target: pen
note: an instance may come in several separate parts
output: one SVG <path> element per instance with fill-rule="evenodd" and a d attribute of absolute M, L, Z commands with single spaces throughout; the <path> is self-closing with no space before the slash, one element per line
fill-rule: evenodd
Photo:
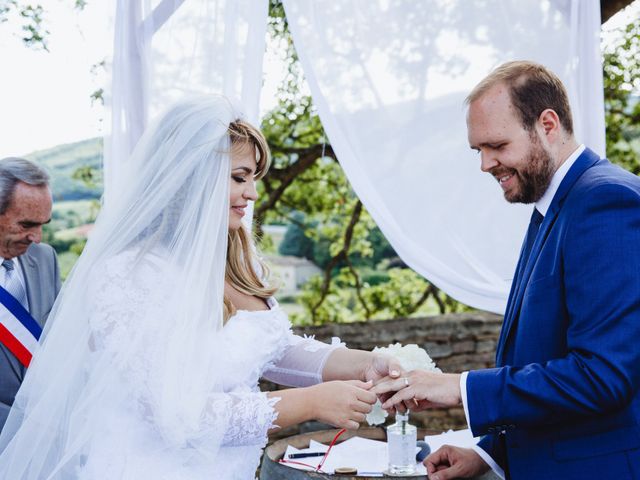
<path fill-rule="evenodd" d="M 288 457 L 290 459 L 295 459 L 313 457 L 324 456 L 326 452 L 307 452 L 305 453 L 297 453 L 289 454 Z"/>

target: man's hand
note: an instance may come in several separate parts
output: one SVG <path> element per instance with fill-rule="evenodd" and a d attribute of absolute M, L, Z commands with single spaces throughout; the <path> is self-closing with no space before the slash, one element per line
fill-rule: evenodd
<path fill-rule="evenodd" d="M 463 448 L 445 445 L 427 457 L 424 461 L 428 474 L 430 480 L 445 480 L 459 478 L 467 478 L 477 476 L 487 472 L 490 468 L 478 454 L 473 449 Z"/>
<path fill-rule="evenodd" d="M 383 403 L 382 407 L 387 410 L 397 409 L 403 411 L 405 405 L 413 411 L 420 411 L 428 408 L 457 406 L 461 404 L 461 394 L 459 385 L 460 379 L 460 374 L 447 374 L 415 370 L 397 379 L 388 378 L 383 379 L 370 390 L 377 395 L 382 396 L 391 392 L 397 392 Z"/>

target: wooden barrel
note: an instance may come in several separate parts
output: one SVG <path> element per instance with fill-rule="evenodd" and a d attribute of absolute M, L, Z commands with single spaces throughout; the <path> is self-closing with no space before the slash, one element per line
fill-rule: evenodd
<path fill-rule="evenodd" d="M 288 445 L 298 448 L 308 448 L 311 439 L 328 445 L 340 430 L 324 430 L 289 437 L 276 441 L 265 449 L 260 470 L 260 480 L 298 480 L 321 479 L 360 480 L 386 478 L 398 478 L 396 477 L 377 477 L 342 475 L 336 475 L 298 470 L 279 463 L 283 457 Z M 356 431 L 348 431 L 341 435 L 337 443 L 344 441 L 355 436 L 377 440 L 386 441 L 386 434 L 382 428 L 362 428 Z M 498 480 L 497 476 L 490 473 L 479 478 L 483 480 Z M 401 477 L 408 480 L 415 479 L 425 480 L 427 476 L 421 475 Z M 434 434 L 418 428 L 418 438 L 422 438 L 428 434 Z"/>

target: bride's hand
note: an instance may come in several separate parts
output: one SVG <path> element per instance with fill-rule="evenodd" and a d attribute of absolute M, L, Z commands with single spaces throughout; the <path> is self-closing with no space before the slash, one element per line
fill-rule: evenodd
<path fill-rule="evenodd" d="M 309 387 L 309 399 L 311 403 L 312 414 L 313 418 L 340 428 L 357 429 L 360 423 L 364 421 L 366 414 L 370 412 L 378 397 L 368 390 L 372 387 L 372 382 L 364 382 L 356 380 L 348 381 L 331 381 Z"/>

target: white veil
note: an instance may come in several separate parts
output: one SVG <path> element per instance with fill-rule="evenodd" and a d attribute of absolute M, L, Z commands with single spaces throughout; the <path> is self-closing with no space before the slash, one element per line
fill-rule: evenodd
<path fill-rule="evenodd" d="M 222 391 L 216 347 L 222 323 L 222 304 L 228 229 L 230 158 L 229 123 L 240 116 L 227 99 L 218 96 L 186 100 L 170 108 L 142 137 L 125 168 L 124 182 L 101 212 L 84 251 L 63 288 L 46 325 L 43 342 L 27 373 L 0 438 L 0 479 L 40 479 L 95 478 L 85 471 L 92 452 L 104 438 L 131 424 L 117 425 L 122 411 L 147 421 L 160 441 L 157 448 L 183 453 L 185 463 L 195 456 L 215 456 L 220 445 L 225 421 L 224 412 L 208 412 L 210 393 Z M 202 417 L 216 414 L 220 429 L 202 429 Z M 130 436 L 136 443 L 145 439 L 134 431 L 122 431 L 123 450 Z"/>

